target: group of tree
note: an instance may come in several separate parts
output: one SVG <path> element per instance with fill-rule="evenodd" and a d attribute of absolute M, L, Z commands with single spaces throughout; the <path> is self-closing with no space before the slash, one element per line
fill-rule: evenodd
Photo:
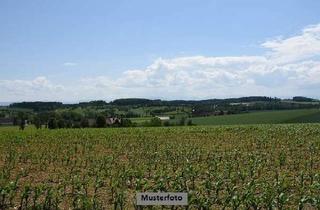
<path fill-rule="evenodd" d="M 251 96 L 249 97 L 219 99 L 197 100 L 154 100 L 139 98 L 118 99 L 110 102 L 98 101 L 83 102 L 75 104 L 64 104 L 60 102 L 30 102 L 14 103 L 1 110 L 0 117 L 12 120 L 14 125 L 24 127 L 21 122 L 26 121 L 31 122 L 38 128 L 44 127 L 57 128 L 74 128 L 97 127 L 124 127 L 133 126 L 137 125 L 124 119 L 133 118 L 144 116 L 148 117 L 165 115 L 169 115 L 173 119 L 169 122 L 159 122 L 159 119 L 153 119 L 142 126 L 165 126 L 182 125 L 180 117 L 182 114 L 187 118 L 202 116 L 222 115 L 235 114 L 253 111 L 270 110 L 302 109 L 315 108 L 319 108 L 319 100 L 314 99 L 301 96 L 296 96 L 291 99 L 283 99 L 261 96 Z M 117 116 L 123 120 L 112 125 L 107 125 L 105 117 Z M 189 124 L 186 120 L 183 124 Z"/>
<path fill-rule="evenodd" d="M 291 100 L 299 102 L 315 102 L 318 101 L 312 98 L 305 97 L 301 96 L 296 96 Z"/>
<path fill-rule="evenodd" d="M 99 115 L 94 121 L 93 125 L 89 123 L 89 119 L 85 118 L 82 118 L 81 121 L 71 122 L 73 121 L 67 121 L 63 119 L 50 118 L 48 121 L 47 126 L 50 129 L 73 128 L 90 128 L 88 127 L 96 128 L 115 127 L 133 127 L 137 125 L 133 123 L 128 119 L 123 118 L 116 121 L 112 124 L 107 124 L 106 121 L 106 117 L 102 115 Z M 40 127 L 36 125 L 37 128 L 41 128 Z"/>
<path fill-rule="evenodd" d="M 28 102 L 14 103 L 9 105 L 10 108 L 17 108 L 30 109 L 34 111 L 48 111 L 57 109 L 63 107 L 63 103 L 59 102 L 42 102 L 39 101 L 35 102 Z"/>
<path fill-rule="evenodd" d="M 110 102 L 102 101 L 104 100 L 77 103 L 73 104 L 64 104 L 60 102 L 28 102 L 14 103 L 9 105 L 9 108 L 14 109 L 24 109 L 33 111 L 37 113 L 42 113 L 53 112 L 57 110 L 62 110 L 61 114 L 64 119 L 69 118 L 74 121 L 79 121 L 83 117 L 88 117 L 89 113 L 91 117 L 97 117 L 98 110 L 105 110 L 111 115 L 121 115 L 122 118 L 127 118 L 140 117 L 141 113 L 134 112 L 133 109 L 144 107 L 151 107 L 145 110 L 149 115 L 154 116 L 167 112 L 171 112 L 179 108 L 193 108 L 196 110 L 193 114 L 197 116 L 209 114 L 210 115 L 217 111 L 216 107 L 225 112 L 224 114 L 234 114 L 254 110 L 268 110 L 289 109 L 312 108 L 318 108 L 316 103 L 294 103 L 297 102 L 320 102 L 317 100 L 301 96 L 296 96 L 291 99 L 282 99 L 263 96 L 250 96 L 248 97 L 218 99 L 196 100 L 161 100 L 159 99 L 153 100 L 141 98 L 134 98 L 118 99 Z M 80 112 L 89 112 L 82 114 L 86 116 L 75 116 Z M 250 103 L 250 107 L 246 105 Z M 77 120 L 73 119 L 73 118 L 77 117 Z"/>

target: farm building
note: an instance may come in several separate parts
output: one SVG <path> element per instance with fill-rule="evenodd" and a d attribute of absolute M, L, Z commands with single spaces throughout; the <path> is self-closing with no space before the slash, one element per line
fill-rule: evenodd
<path fill-rule="evenodd" d="M 106 125 L 110 126 L 116 124 L 120 124 L 121 122 L 121 118 L 113 117 L 107 117 L 105 118 L 106 122 Z M 96 119 L 94 119 L 90 118 L 89 120 L 88 118 L 89 127 L 93 127 L 96 126 Z"/>
<path fill-rule="evenodd" d="M 121 123 L 121 119 L 116 117 L 110 117 L 106 118 L 106 124 L 109 125 L 120 124 Z"/>
<path fill-rule="evenodd" d="M 155 116 L 158 118 L 162 121 L 166 121 L 170 120 L 170 117 L 168 116 Z"/>

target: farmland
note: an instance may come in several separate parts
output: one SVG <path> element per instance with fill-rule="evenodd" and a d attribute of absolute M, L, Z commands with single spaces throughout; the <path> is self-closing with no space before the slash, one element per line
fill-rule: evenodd
<path fill-rule="evenodd" d="M 0 209 L 69 209 L 139 209 L 135 204 L 135 192 L 153 191 L 176 192 L 189 192 L 189 209 L 294 209 L 320 209 L 320 124 L 285 124 L 280 125 L 206 126 L 143 128 L 76 129 L 40 130 L 29 128 L 22 132 L 13 127 L 0 129 Z M 172 207 L 157 207 L 160 209 Z"/>
<path fill-rule="evenodd" d="M 261 111 L 241 114 L 231 115 L 215 116 L 203 117 L 199 117 L 191 118 L 193 122 L 198 125 L 225 125 L 248 124 L 264 124 L 287 123 L 320 123 L 320 109 L 303 109 L 301 110 L 292 110 L 270 111 Z"/>

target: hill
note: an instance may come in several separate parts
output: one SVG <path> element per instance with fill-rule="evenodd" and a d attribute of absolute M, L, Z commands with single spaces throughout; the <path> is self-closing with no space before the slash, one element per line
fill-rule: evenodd
<path fill-rule="evenodd" d="M 191 118 L 193 123 L 199 125 L 225 125 L 248 124 L 265 124 L 288 123 L 311 123 L 320 122 L 320 109 L 305 109 L 303 110 L 295 110 L 273 111 L 268 111 L 254 112 L 241 114 L 231 115 L 215 116 L 203 117 L 199 117 Z"/>

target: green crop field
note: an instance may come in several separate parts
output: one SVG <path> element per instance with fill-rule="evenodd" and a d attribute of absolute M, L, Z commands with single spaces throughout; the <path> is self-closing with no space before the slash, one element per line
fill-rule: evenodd
<path fill-rule="evenodd" d="M 141 124 L 149 121 L 153 118 L 151 117 L 139 117 L 137 118 L 128 118 L 134 123 Z"/>
<path fill-rule="evenodd" d="M 243 114 L 227 115 L 218 116 L 200 117 L 191 118 L 193 123 L 199 125 L 225 125 L 248 124 L 264 124 L 287 123 L 320 123 L 320 109 L 308 109 L 306 110 L 295 110 L 273 111 L 266 111 L 247 113 Z"/>
<path fill-rule="evenodd" d="M 285 124 L 283 125 L 203 126 L 148 128 L 69 129 L 47 130 L 37 130 L 29 128 L 22 132 L 14 128 L 0 128 L 0 209 L 143 209 L 135 205 L 135 192 L 187 192 L 189 196 L 189 207 L 151 207 L 146 209 L 320 209 L 320 124 Z"/>

